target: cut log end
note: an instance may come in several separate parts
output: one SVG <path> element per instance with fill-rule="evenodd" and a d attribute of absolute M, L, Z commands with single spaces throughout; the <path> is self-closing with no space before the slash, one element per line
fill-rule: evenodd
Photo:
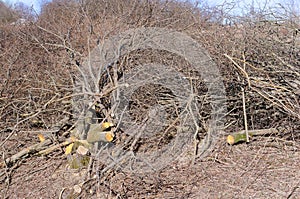
<path fill-rule="evenodd" d="M 228 135 L 227 138 L 227 143 L 231 145 L 241 142 L 245 142 L 247 141 L 247 137 L 245 133 L 243 134 L 236 134 Z"/>

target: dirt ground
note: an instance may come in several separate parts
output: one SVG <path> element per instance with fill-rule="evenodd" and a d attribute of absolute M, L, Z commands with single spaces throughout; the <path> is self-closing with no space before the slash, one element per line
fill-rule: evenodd
<path fill-rule="evenodd" d="M 298 141 L 290 141 L 284 140 L 274 137 L 260 137 L 247 144 L 244 143 L 232 146 L 226 144 L 225 138 L 221 138 L 214 150 L 210 155 L 201 160 L 196 160 L 194 164 L 187 160 L 173 163 L 161 171 L 155 173 L 145 174 L 126 173 L 121 170 L 112 171 L 107 175 L 105 179 L 99 180 L 93 176 L 88 177 L 86 174 L 87 169 L 77 170 L 72 170 L 68 168 L 67 161 L 62 152 L 58 151 L 53 153 L 46 157 L 31 157 L 20 161 L 12 167 L 1 170 L 1 197 L 4 198 L 295 198 L 300 198 L 300 171 L 299 167 L 300 157 L 300 146 Z M 82 185 L 80 194 L 71 194 L 75 185 Z M 20 144 L 20 140 L 10 143 L 12 148 Z M 30 140 L 24 133 L 24 140 Z M 25 144 L 30 146 L 30 141 Z"/>

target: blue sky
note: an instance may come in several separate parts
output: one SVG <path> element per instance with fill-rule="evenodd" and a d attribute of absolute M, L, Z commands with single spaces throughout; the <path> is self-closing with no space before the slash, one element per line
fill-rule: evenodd
<path fill-rule="evenodd" d="M 41 3 L 46 1 L 42 0 L 2 0 L 6 3 L 10 5 L 13 5 L 18 2 L 21 2 L 30 7 L 33 7 L 34 10 L 38 12 L 40 11 L 40 5 L 43 4 Z"/>
<path fill-rule="evenodd" d="M 216 6 L 214 5 L 223 5 L 227 4 L 228 6 L 226 7 L 230 7 L 230 5 L 234 5 L 235 8 L 231 12 L 238 13 L 243 13 L 243 10 L 247 10 L 248 9 L 253 5 L 256 10 L 256 11 L 261 10 L 271 10 L 278 9 L 282 8 L 282 6 L 286 9 L 291 11 L 291 10 L 299 14 L 300 14 L 300 4 L 299 0 L 207 0 L 207 3 L 208 1 L 210 5 Z"/>
<path fill-rule="evenodd" d="M 280 4 L 284 6 L 289 7 L 293 9 L 299 13 L 300 11 L 300 4 L 299 0 L 197 0 L 201 2 L 206 2 L 209 6 L 224 5 L 225 3 L 228 5 L 234 5 L 235 7 L 236 8 L 232 10 L 232 12 L 237 13 L 242 13 L 242 10 L 249 7 L 253 3 L 254 7 L 259 8 L 270 8 L 279 7 L 279 3 Z M 39 12 L 40 10 L 40 6 L 43 2 L 48 1 L 50 0 L 5 0 L 3 1 L 11 5 L 15 4 L 17 2 L 22 2 L 27 5 L 34 8 L 36 10 L 35 11 Z M 191 0 L 194 1 L 198 1 L 196 0 Z"/>

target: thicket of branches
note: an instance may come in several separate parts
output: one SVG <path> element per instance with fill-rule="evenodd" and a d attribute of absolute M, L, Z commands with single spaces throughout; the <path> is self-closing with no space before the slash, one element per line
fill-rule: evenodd
<path fill-rule="evenodd" d="M 249 129 L 258 129 L 283 127 L 287 129 L 277 136 L 284 136 L 288 139 L 299 139 L 300 117 L 299 91 L 300 87 L 300 23 L 294 18 L 276 18 L 276 12 L 266 16 L 258 13 L 242 17 L 237 17 L 223 14 L 221 10 L 208 8 L 202 5 L 195 6 L 191 3 L 175 1 L 169 1 L 93 0 L 89 1 L 63 0 L 55 0 L 43 6 L 39 16 L 30 18 L 23 24 L 11 24 L 11 18 L 0 21 L 0 122 L 0 130 L 1 150 L 7 157 L 19 151 L 16 146 L 20 144 L 28 145 L 32 142 L 25 142 L 21 140 L 11 140 L 12 135 L 22 133 L 35 140 L 35 130 L 48 129 L 67 116 L 70 120 L 72 125 L 74 121 L 71 102 L 74 84 L 74 76 L 77 72 L 77 66 L 83 63 L 90 50 L 105 39 L 118 33 L 132 28 L 143 27 L 160 27 L 172 29 L 186 33 L 204 46 L 220 69 L 226 89 L 227 102 L 226 131 L 230 132 L 244 128 L 242 93 L 245 93 L 247 120 Z M 170 55 L 158 52 L 151 53 L 146 51 L 125 56 L 124 60 L 132 60 L 149 62 L 153 59 L 161 63 L 170 64 L 174 62 L 188 66 L 183 60 Z M 123 67 L 134 67 L 135 63 L 123 61 Z M 200 88 L 201 82 L 194 82 L 194 88 Z M 207 109 L 203 109 L 202 115 L 209 114 Z M 106 109 L 110 110 L 110 103 L 105 103 Z M 19 144 L 10 145 L 15 142 Z"/>

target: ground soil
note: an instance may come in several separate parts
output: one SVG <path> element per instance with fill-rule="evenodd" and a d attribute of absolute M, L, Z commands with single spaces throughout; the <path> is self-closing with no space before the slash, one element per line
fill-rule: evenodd
<path fill-rule="evenodd" d="M 189 160 L 171 163 L 168 167 L 159 172 L 148 174 L 137 174 L 120 171 L 112 171 L 101 183 L 91 176 L 86 176 L 86 169 L 76 170 L 72 170 L 68 168 L 67 161 L 62 152 L 57 151 L 46 157 L 30 157 L 20 161 L 12 167 L 1 170 L 1 187 L 0 191 L 2 198 L 295 198 L 300 198 L 300 171 L 299 167 L 300 157 L 300 145 L 298 141 L 290 141 L 284 140 L 274 137 L 260 137 L 247 144 L 246 143 L 230 146 L 225 142 L 225 138 L 221 138 L 218 142 L 213 152 L 208 156 L 200 160 L 196 160 L 193 165 Z M 75 185 L 78 185 L 83 182 L 81 193 L 78 195 L 71 193 Z M 25 144 L 29 145 L 34 143 L 33 139 Z M 11 147 L 16 146 L 15 143 L 11 142 Z"/>

